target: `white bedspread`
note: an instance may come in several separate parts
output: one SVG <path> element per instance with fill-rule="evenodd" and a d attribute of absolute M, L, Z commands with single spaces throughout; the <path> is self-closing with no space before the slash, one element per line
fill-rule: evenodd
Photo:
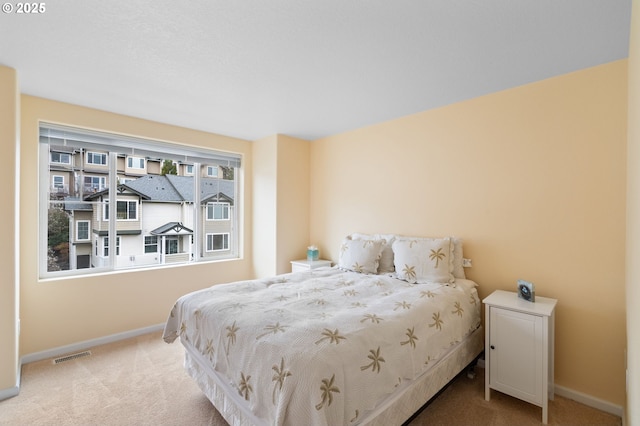
<path fill-rule="evenodd" d="M 457 280 L 455 286 L 432 284 L 410 284 L 387 276 L 358 274 L 333 268 L 322 268 L 311 271 L 283 275 L 273 278 L 218 285 L 183 296 L 175 303 L 165 327 L 164 340 L 171 343 L 179 336 L 183 343 L 194 348 L 210 361 L 212 368 L 229 382 L 246 401 L 256 416 L 273 425 L 336 425 L 356 423 L 361 415 L 394 390 L 402 380 L 415 378 L 447 352 L 449 348 L 480 326 L 480 303 L 473 281 Z"/>

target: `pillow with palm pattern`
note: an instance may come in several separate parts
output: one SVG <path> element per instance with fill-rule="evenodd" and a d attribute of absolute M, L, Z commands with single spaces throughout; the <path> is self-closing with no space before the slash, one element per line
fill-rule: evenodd
<path fill-rule="evenodd" d="M 386 244 L 386 240 L 354 240 L 347 237 L 341 244 L 338 267 L 342 269 L 367 274 L 377 274 L 379 262 L 384 244 Z"/>
<path fill-rule="evenodd" d="M 396 238 L 392 246 L 394 254 L 394 259 L 396 274 L 396 278 L 412 283 L 432 283 L 449 284 L 454 282 L 453 267 L 453 255 L 454 245 L 450 237 L 444 238 Z"/>
<path fill-rule="evenodd" d="M 357 240 L 384 240 L 377 273 L 379 274 L 394 273 L 394 266 L 392 246 L 393 240 L 395 239 L 395 235 L 389 234 L 373 234 L 353 233 L 346 238 Z"/>

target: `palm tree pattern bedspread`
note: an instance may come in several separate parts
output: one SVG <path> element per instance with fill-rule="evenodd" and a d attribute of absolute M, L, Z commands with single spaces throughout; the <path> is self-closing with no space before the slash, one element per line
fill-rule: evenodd
<path fill-rule="evenodd" d="M 217 285 L 181 297 L 173 307 L 166 324 L 163 338 L 169 344 L 179 337 L 183 343 L 197 350 L 218 374 L 226 378 L 256 416 L 273 425 L 332 425 L 357 423 L 360 416 L 393 391 L 404 379 L 414 379 L 440 359 L 449 349 L 480 326 L 480 303 L 474 282 L 457 279 L 455 285 L 427 284 L 411 284 L 385 275 L 366 275 L 333 268 L 321 268 L 315 270 L 282 275 L 271 278 Z"/>

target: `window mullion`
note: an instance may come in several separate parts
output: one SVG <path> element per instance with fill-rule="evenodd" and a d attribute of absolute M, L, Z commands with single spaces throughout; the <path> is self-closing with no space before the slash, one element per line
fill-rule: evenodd
<path fill-rule="evenodd" d="M 108 228 L 109 248 L 109 269 L 115 269 L 117 256 L 116 252 L 117 220 L 117 152 L 109 152 L 109 165 L 108 186 L 108 198 L 110 207 Z"/>
<path fill-rule="evenodd" d="M 192 248 L 193 260 L 197 261 L 201 259 L 203 242 L 202 229 L 203 215 L 201 207 L 201 182 L 200 163 L 194 163 L 193 168 L 194 183 L 193 216 L 193 233 L 192 237 L 193 241 Z"/>

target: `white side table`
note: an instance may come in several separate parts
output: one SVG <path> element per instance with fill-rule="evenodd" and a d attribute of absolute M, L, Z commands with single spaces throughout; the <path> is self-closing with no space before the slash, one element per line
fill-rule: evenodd
<path fill-rule="evenodd" d="M 542 423 L 548 424 L 548 401 L 554 399 L 554 336 L 556 299 L 535 296 L 535 302 L 528 302 L 518 297 L 516 292 L 497 290 L 483 300 L 485 307 L 485 400 L 490 401 L 490 390 L 494 389 L 525 401 L 542 407 Z"/>
<path fill-rule="evenodd" d="M 305 259 L 297 260 L 291 261 L 292 272 L 309 271 L 321 267 L 327 266 L 331 266 L 331 260 L 321 260 L 311 261 Z"/>

